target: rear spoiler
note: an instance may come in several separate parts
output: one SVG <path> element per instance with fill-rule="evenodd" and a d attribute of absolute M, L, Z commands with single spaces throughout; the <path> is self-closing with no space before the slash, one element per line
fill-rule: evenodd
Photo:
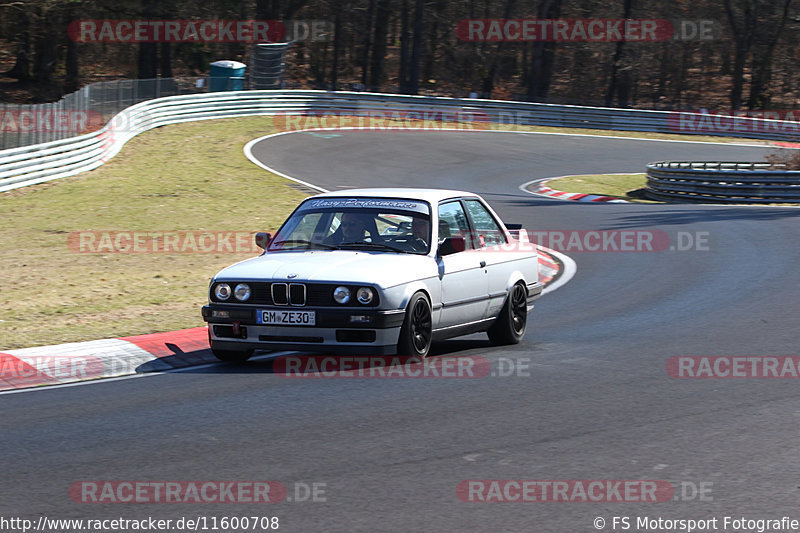
<path fill-rule="evenodd" d="M 523 229 L 522 224 L 504 224 L 513 238 L 521 242 L 529 242 L 528 237 L 527 230 Z"/>

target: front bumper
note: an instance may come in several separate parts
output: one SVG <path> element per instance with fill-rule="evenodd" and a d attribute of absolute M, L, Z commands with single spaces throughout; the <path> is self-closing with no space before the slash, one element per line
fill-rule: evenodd
<path fill-rule="evenodd" d="M 530 305 L 537 299 L 541 296 L 544 287 L 542 283 L 536 280 L 535 282 L 527 284 L 527 294 L 528 292 L 527 300 L 527 304 Z"/>
<path fill-rule="evenodd" d="M 228 305 L 210 304 L 202 308 L 203 318 L 209 325 L 209 338 L 212 348 L 227 350 L 259 349 L 264 350 L 292 350 L 318 352 L 384 354 L 394 354 L 404 318 L 404 310 L 383 310 L 356 308 L 302 307 L 303 311 L 314 311 L 316 315 L 316 326 L 272 325 L 257 324 L 255 313 L 259 310 L 286 311 L 286 307 Z"/>

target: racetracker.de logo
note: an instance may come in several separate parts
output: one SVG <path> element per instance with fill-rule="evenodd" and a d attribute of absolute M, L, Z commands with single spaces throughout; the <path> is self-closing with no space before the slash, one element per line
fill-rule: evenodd
<path fill-rule="evenodd" d="M 70 251 L 83 254 L 138 253 L 163 253 L 167 254 L 184 253 L 259 253 L 263 251 L 255 242 L 256 232 L 213 231 L 208 230 L 164 231 L 112 231 L 91 230 L 87 231 L 75 231 L 68 234 L 67 245 Z"/>
<path fill-rule="evenodd" d="M 254 504 L 276 503 L 286 500 L 287 490 L 285 485 L 276 481 L 127 481 L 95 480 L 74 482 L 69 489 L 69 495 L 72 501 L 79 503 L 122 504 L 171 504 L 176 503 L 227 504 L 256 503 Z"/>
<path fill-rule="evenodd" d="M 659 252 L 669 250 L 671 246 L 669 234 L 661 230 L 527 230 L 527 241 L 559 252 Z"/>
<path fill-rule="evenodd" d="M 666 41 L 673 38 L 676 29 L 668 19 L 535 19 L 463 19 L 456 25 L 456 35 L 461 41 L 476 42 L 529 42 L 533 41 L 548 42 L 644 42 Z"/>
<path fill-rule="evenodd" d="M 323 356 L 286 356 L 275 359 L 272 366 L 273 372 L 283 377 L 298 378 L 418 378 L 426 379 L 434 378 L 487 378 L 492 372 L 490 360 L 482 356 L 440 357 L 423 359 L 401 356 Z"/>
<path fill-rule="evenodd" d="M 668 359 L 666 366 L 667 373 L 672 378 L 695 379 L 726 379 L 765 378 L 782 379 L 790 378 L 795 379 L 800 378 L 800 356 L 676 356 Z"/>
<path fill-rule="evenodd" d="M 431 131 L 450 130 L 490 130 L 492 120 L 486 113 L 456 109 L 428 110 L 411 110 L 351 109 L 344 110 L 309 111 L 304 113 L 280 114 L 273 116 L 273 127 L 279 131 L 298 131 L 320 129 L 356 129 L 379 130 L 427 130 Z"/>
<path fill-rule="evenodd" d="M 24 387 L 101 378 L 130 373 L 134 371 L 128 362 L 104 359 L 90 355 L 26 356 L 15 357 L 10 355 L 0 355 L 0 381 L 11 383 L 16 387 Z"/>
<path fill-rule="evenodd" d="M 63 132 L 78 133 L 101 127 L 104 121 L 101 113 L 91 110 L 81 111 L 73 110 L 49 111 L 37 110 L 15 110 L 2 109 L 0 113 L 0 133 L 56 132 Z"/>
<path fill-rule="evenodd" d="M 787 133 L 800 134 L 800 111 L 792 110 L 759 111 L 747 110 L 702 110 L 700 111 L 678 111 L 669 113 L 667 117 L 667 124 L 670 130 L 681 133 L 702 134 L 728 134 L 740 132 L 745 133 Z"/>
<path fill-rule="evenodd" d="M 456 487 L 456 495 L 462 502 L 473 503 L 479 502 L 487 503 L 567 502 L 578 503 L 588 502 L 629 503 L 633 502 L 646 503 L 666 502 L 672 499 L 675 492 L 673 485 L 666 480 L 597 480 L 463 480 Z"/>
<path fill-rule="evenodd" d="M 109 42 L 130 43 L 253 43 L 284 42 L 287 33 L 286 27 L 281 21 L 273 20 L 75 20 L 68 25 L 68 35 L 71 40 L 81 43 Z"/>

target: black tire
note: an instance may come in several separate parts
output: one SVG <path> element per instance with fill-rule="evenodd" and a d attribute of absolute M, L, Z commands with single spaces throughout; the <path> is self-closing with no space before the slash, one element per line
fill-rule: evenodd
<path fill-rule="evenodd" d="M 215 357 L 221 361 L 239 363 L 247 361 L 253 354 L 254 350 L 223 350 L 212 348 L 211 349 Z"/>
<path fill-rule="evenodd" d="M 502 345 L 516 344 L 520 342 L 524 335 L 526 329 L 527 317 L 527 291 L 525 285 L 520 282 L 513 286 L 499 315 L 495 322 L 487 332 L 490 340 L 493 344 Z"/>
<path fill-rule="evenodd" d="M 407 307 L 397 346 L 397 353 L 402 356 L 415 357 L 421 359 L 428 355 L 432 339 L 432 316 L 430 303 L 423 293 L 419 292 L 413 295 Z"/>

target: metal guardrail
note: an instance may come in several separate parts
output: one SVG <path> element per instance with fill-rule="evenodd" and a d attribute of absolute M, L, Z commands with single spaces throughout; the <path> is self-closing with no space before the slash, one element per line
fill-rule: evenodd
<path fill-rule="evenodd" d="M 465 129 L 504 129 L 522 125 L 676 133 L 674 112 L 603 108 L 502 101 L 370 93 L 293 90 L 252 90 L 245 91 L 191 94 L 158 98 L 134 104 L 119 113 L 99 131 L 62 140 L 0 151 L 0 192 L 75 174 L 95 168 L 114 156 L 130 138 L 147 130 L 164 125 L 196 120 L 260 115 L 303 114 L 375 115 L 380 113 L 403 120 L 418 119 L 424 121 L 459 123 Z M 763 138 L 782 140 L 798 140 L 798 135 L 788 128 L 782 131 L 754 132 Z M 367 127 L 375 123 L 369 120 Z"/>
<path fill-rule="evenodd" d="M 207 92 L 208 77 L 164 78 L 107 81 L 89 84 L 55 102 L 25 105 L 0 102 L 0 150 L 4 150 L 72 138 L 99 129 L 121 111 L 137 103 L 167 96 Z"/>
<path fill-rule="evenodd" d="M 647 165 L 647 182 L 646 195 L 654 200 L 691 202 L 748 203 L 791 203 L 800 202 L 800 171 L 785 170 L 785 165 L 765 163 L 723 162 L 655 162 Z"/>

